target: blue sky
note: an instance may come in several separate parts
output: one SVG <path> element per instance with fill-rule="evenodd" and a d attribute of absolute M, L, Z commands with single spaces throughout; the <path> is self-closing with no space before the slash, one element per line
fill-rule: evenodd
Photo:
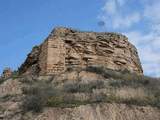
<path fill-rule="evenodd" d="M 158 0 L 118 0 L 0 0 L 0 55 L 1 56 L 0 63 L 0 72 L 2 72 L 3 68 L 8 67 L 15 69 L 22 64 L 27 55 L 31 50 L 33 46 L 42 43 L 43 41 L 52 30 L 56 26 L 60 26 L 71 27 L 82 30 L 88 31 L 109 31 L 120 32 L 128 36 L 130 41 L 138 48 L 139 53 L 146 76 L 147 75 L 156 76 L 160 76 L 160 25 L 158 22 L 160 21 L 160 17 L 159 13 L 160 9 L 160 1 Z M 98 26 L 98 21 L 103 21 L 105 24 L 102 26 Z"/>

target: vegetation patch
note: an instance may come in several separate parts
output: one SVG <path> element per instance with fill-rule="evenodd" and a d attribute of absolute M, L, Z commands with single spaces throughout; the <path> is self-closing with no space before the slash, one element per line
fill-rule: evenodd
<path fill-rule="evenodd" d="M 140 83 L 142 80 L 142 82 L 146 81 L 145 82 L 153 79 L 154 81 L 154 78 L 149 77 L 141 75 L 135 74 L 137 73 L 132 73 L 129 71 L 125 69 L 120 71 L 116 70 L 109 69 L 102 66 L 90 66 L 86 68 L 85 71 L 91 72 L 102 75 L 103 77 L 108 78 L 112 78 L 116 80 L 134 80 L 132 81 L 136 80 L 138 81 L 139 79 Z"/>
<path fill-rule="evenodd" d="M 58 94 L 57 92 L 51 85 L 44 82 L 35 82 L 34 84 L 29 87 L 27 87 L 23 88 L 23 94 L 25 94 L 26 95 L 23 101 L 23 103 L 22 107 L 24 111 L 27 111 L 40 112 L 45 105 L 46 107 L 47 101 L 50 97 L 56 96 Z"/>
<path fill-rule="evenodd" d="M 110 103 L 121 103 L 129 105 L 147 106 L 148 105 L 160 108 L 160 83 L 157 79 L 151 78 L 145 76 L 135 75 L 127 71 L 121 72 L 109 70 L 102 67 L 93 67 L 95 68 L 90 67 L 85 70 L 95 72 L 102 75 L 106 78 L 107 81 L 103 81 L 99 80 L 87 83 L 82 83 L 79 81 L 75 83 L 71 83 L 69 84 L 65 83 L 60 87 L 53 86 L 50 82 L 44 82 L 33 79 L 33 81 L 28 79 L 26 79 L 25 83 L 29 83 L 27 87 L 23 88 L 23 92 L 25 95 L 22 107 L 24 111 L 29 111 L 38 112 L 42 111 L 44 107 L 59 107 L 63 108 L 68 107 L 76 107 L 80 105 L 83 105 L 103 102 Z M 126 96 L 133 92 L 136 92 L 135 95 L 130 96 Z M 87 96 L 86 99 L 80 99 L 82 98 L 81 93 L 82 95 Z M 138 89 L 142 90 L 142 93 L 139 93 Z M 124 91 L 126 93 L 128 94 L 124 94 Z M 81 95 L 77 97 L 76 95 Z M 121 92 L 120 90 L 122 90 L 122 94 Z M 119 94 L 117 92 L 118 90 Z"/>
<path fill-rule="evenodd" d="M 0 84 L 1 84 L 7 79 L 2 78 L 0 78 Z"/>
<path fill-rule="evenodd" d="M 96 80 L 98 81 L 91 82 L 87 84 L 81 83 L 68 84 L 64 85 L 64 91 L 71 93 L 85 93 L 86 92 L 91 93 L 93 89 L 101 89 L 105 87 L 104 82 L 105 81 Z"/>
<path fill-rule="evenodd" d="M 1 97 L 0 98 L 0 102 L 5 102 L 9 100 L 13 97 L 15 96 L 13 95 L 7 94 Z"/>
<path fill-rule="evenodd" d="M 149 82 L 151 81 L 147 80 L 111 80 L 109 83 L 110 86 L 117 88 L 125 87 L 126 86 L 130 87 L 135 88 L 141 87 L 149 85 Z"/>

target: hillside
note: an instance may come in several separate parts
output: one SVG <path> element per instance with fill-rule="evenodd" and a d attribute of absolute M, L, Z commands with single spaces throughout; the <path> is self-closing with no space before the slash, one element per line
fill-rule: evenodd
<path fill-rule="evenodd" d="M 129 42 L 127 37 L 121 34 L 116 33 L 98 32 L 85 32 L 67 28 L 59 27 L 61 28 L 55 28 L 45 40 L 40 45 L 33 47 L 32 51 L 28 55 L 24 62 L 17 71 L 12 72 L 10 68 L 6 68 L 0 78 L 0 120 L 160 120 L 160 79 L 148 77 L 143 75 L 143 71 L 136 47 Z"/>
<path fill-rule="evenodd" d="M 7 79 L 1 82 L 0 89 L 0 119 L 5 120 L 70 120 L 113 120 L 111 119 L 120 120 L 160 120 L 160 93 L 159 95 L 160 87 L 160 81 L 157 79 L 131 73 L 127 71 L 116 71 L 102 67 L 87 67 L 86 69 L 82 69 L 78 71 L 71 69 L 63 73 L 58 75 L 46 76 L 14 76 L 13 78 Z"/>

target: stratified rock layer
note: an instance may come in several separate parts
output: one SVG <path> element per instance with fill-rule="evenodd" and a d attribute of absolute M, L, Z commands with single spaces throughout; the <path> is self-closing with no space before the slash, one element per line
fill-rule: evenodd
<path fill-rule="evenodd" d="M 74 30 L 67 28 L 55 28 L 53 31 L 45 41 L 40 46 L 34 47 L 34 48 L 24 63 L 20 68 L 20 73 L 36 73 L 41 75 L 45 75 L 56 74 L 63 72 L 67 69 L 70 68 L 84 68 L 87 66 L 104 66 L 111 69 L 116 70 L 122 70 L 126 69 L 126 70 L 140 74 L 143 74 L 142 66 L 141 65 L 136 48 L 130 43 L 128 42 L 128 38 L 120 34 L 114 33 L 108 33 L 86 32 L 82 32 Z"/>

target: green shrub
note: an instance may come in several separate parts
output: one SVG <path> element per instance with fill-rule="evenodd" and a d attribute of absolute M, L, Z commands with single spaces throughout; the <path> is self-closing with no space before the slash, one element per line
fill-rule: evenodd
<path fill-rule="evenodd" d="M 119 70 L 114 70 L 106 68 L 102 66 L 90 66 L 85 69 L 85 70 L 89 72 L 91 72 L 102 75 L 103 76 L 106 78 L 113 78 L 117 80 L 137 80 L 146 81 L 151 80 L 153 79 L 154 81 L 154 78 L 146 77 L 148 76 L 139 75 L 135 73 L 133 73 L 127 70 L 128 69 L 121 70 L 117 71 Z"/>
<path fill-rule="evenodd" d="M 0 101 L 3 102 L 9 101 L 13 96 L 14 98 L 14 95 L 7 94 L 5 95 L 0 97 Z"/>
<path fill-rule="evenodd" d="M 32 75 L 27 75 L 23 76 L 20 80 L 20 82 L 27 84 L 33 85 L 34 84 L 36 83 L 34 82 L 38 82 L 37 79 L 37 77 Z"/>
<path fill-rule="evenodd" d="M 103 74 L 105 71 L 105 70 L 103 66 L 96 67 L 98 66 L 88 66 L 85 70 L 89 72 L 91 72 L 99 74 Z"/>
<path fill-rule="evenodd" d="M 86 71 L 90 72 L 94 72 L 99 74 L 106 78 L 107 78 L 107 84 L 100 80 L 94 81 L 87 83 L 82 83 L 78 82 L 70 84 L 63 84 L 65 85 L 61 88 L 57 89 L 51 85 L 49 81 L 47 82 L 40 82 L 33 78 L 31 79 L 26 79 L 27 85 L 30 87 L 26 87 L 23 89 L 23 93 L 27 96 L 24 98 L 23 104 L 23 108 L 25 111 L 29 111 L 40 112 L 45 106 L 52 107 L 75 107 L 80 105 L 96 103 L 101 102 L 106 102 L 111 103 L 113 102 L 118 103 L 122 103 L 130 105 L 137 105 L 144 106 L 149 105 L 160 108 L 160 82 L 156 79 L 140 75 L 134 74 L 136 73 L 131 73 L 128 71 L 115 71 L 108 69 L 103 68 L 105 67 L 88 67 L 87 66 Z M 144 90 L 144 96 L 140 97 L 124 97 L 118 96 L 116 93 L 117 88 L 119 89 L 124 87 L 130 88 L 134 89 L 141 88 Z M 84 101 L 78 98 L 74 93 L 85 93 L 91 99 L 84 100 Z M 104 89 L 108 90 L 106 94 L 100 93 L 98 94 L 93 91 L 95 89 Z M 113 78 L 112 79 L 108 79 L 109 78 Z"/>
<path fill-rule="evenodd" d="M 79 85 L 75 84 L 68 84 L 64 85 L 64 88 L 63 88 L 65 92 L 74 93 L 78 92 L 80 88 Z"/>
<path fill-rule="evenodd" d="M 116 88 L 116 87 L 120 88 L 121 87 L 127 86 L 135 88 L 141 87 L 145 86 L 149 84 L 149 81 L 147 80 L 111 80 L 109 83 L 109 85 Z"/>
<path fill-rule="evenodd" d="M 60 105 L 64 103 L 63 100 L 63 96 L 62 96 L 58 95 L 60 96 L 56 96 L 50 97 L 47 101 L 47 106 L 52 107 L 60 106 Z"/>
<path fill-rule="evenodd" d="M 40 112 L 45 105 L 46 107 L 47 102 L 50 97 L 54 97 L 58 94 L 57 90 L 54 89 L 50 84 L 43 82 L 35 82 L 37 83 L 32 83 L 34 84 L 29 87 L 23 88 L 23 94 L 25 94 L 26 95 L 23 102 L 22 107 L 24 111 L 29 111 Z"/>
<path fill-rule="evenodd" d="M 12 72 L 11 78 L 13 78 L 14 79 L 19 78 L 19 72 L 15 70 L 15 71 Z"/>
<path fill-rule="evenodd" d="M 132 105 L 143 106 L 152 105 L 151 99 L 147 97 L 146 98 L 140 99 L 136 98 L 122 99 L 121 98 L 120 103 L 123 103 L 128 105 Z"/>
<path fill-rule="evenodd" d="M 36 112 L 40 112 L 44 106 L 44 102 L 42 97 L 37 95 L 29 95 L 31 96 L 26 96 L 23 102 L 23 105 L 22 106 L 24 111 L 31 111 Z"/>
<path fill-rule="evenodd" d="M 88 83 L 88 84 L 81 83 L 69 84 L 64 85 L 64 91 L 71 93 L 77 93 L 80 92 L 78 93 L 92 92 L 93 89 L 100 89 L 105 87 L 104 82 L 102 81 L 100 81 L 96 80 L 98 81 Z"/>
<path fill-rule="evenodd" d="M 154 91 L 151 93 L 153 97 L 154 96 L 154 97 L 151 98 L 151 105 L 160 108 L 160 90 L 158 90 L 156 91 L 155 88 Z M 151 96 L 151 95 L 150 96 Z"/>
<path fill-rule="evenodd" d="M 102 75 L 103 76 L 106 78 L 112 78 L 110 77 L 115 78 L 121 78 L 122 76 L 122 74 L 120 72 L 106 68 L 102 66 L 89 66 L 85 69 L 85 71 L 91 72 Z"/>
<path fill-rule="evenodd" d="M 6 80 L 4 78 L 0 78 L 0 84 L 1 84 Z"/>
<path fill-rule="evenodd" d="M 64 94 L 56 97 L 50 97 L 52 98 L 48 99 L 47 106 L 50 107 L 58 107 L 65 108 L 70 107 L 68 108 L 74 107 L 78 107 L 79 105 L 83 105 L 91 103 L 91 101 L 87 101 L 77 100 L 72 96 L 74 95 L 68 95 Z"/>
<path fill-rule="evenodd" d="M 96 103 L 103 102 L 105 102 L 107 98 L 107 96 L 105 94 L 102 93 L 94 95 L 93 100 L 92 101 Z"/>
<path fill-rule="evenodd" d="M 154 106 L 160 108 L 160 97 L 158 97 L 152 102 L 152 106 Z"/>

